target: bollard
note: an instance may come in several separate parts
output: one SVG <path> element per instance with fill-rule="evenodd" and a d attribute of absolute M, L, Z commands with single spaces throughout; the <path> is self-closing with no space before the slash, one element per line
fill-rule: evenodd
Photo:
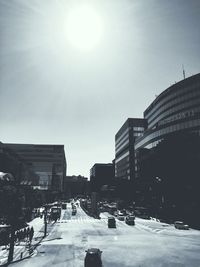
<path fill-rule="evenodd" d="M 20 257 L 22 260 L 23 256 L 23 252 L 21 252 Z"/>

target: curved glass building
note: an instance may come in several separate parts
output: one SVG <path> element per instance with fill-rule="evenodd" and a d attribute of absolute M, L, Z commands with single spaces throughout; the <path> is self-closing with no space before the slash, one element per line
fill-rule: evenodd
<path fill-rule="evenodd" d="M 142 135 L 144 136 L 138 138 L 135 143 L 135 150 L 138 150 L 140 148 L 150 148 L 156 145 L 160 141 L 167 135 L 177 132 L 181 131 L 185 131 L 196 132 L 198 135 L 200 132 L 200 74 L 197 74 L 181 81 L 173 85 L 161 93 L 151 104 L 144 112 L 144 117 L 147 121 L 148 126 L 148 130 Z"/>
<path fill-rule="evenodd" d="M 200 188 L 200 73 L 176 83 L 161 93 L 150 105 L 144 112 L 144 118 L 147 122 L 147 127 L 143 134 L 136 139 L 134 145 L 135 160 L 134 164 L 135 168 L 135 181 L 137 200 L 142 204 L 151 206 L 152 208 L 165 207 L 165 213 L 167 214 L 166 209 L 170 210 L 169 214 L 174 214 L 174 219 L 192 218 L 195 211 L 200 205 L 199 186 Z M 200 215 L 198 219 L 200 221 Z"/>

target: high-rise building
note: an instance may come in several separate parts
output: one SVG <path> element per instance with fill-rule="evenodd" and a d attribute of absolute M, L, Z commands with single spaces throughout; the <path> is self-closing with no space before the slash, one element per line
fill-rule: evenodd
<path fill-rule="evenodd" d="M 158 213 L 160 210 L 165 209 L 165 215 L 173 217 L 178 216 L 183 219 L 192 220 L 192 224 L 200 223 L 200 217 L 194 215 L 200 204 L 199 189 L 200 183 L 199 179 L 200 171 L 200 166 L 199 162 L 200 158 L 200 73 L 184 79 L 174 84 L 165 90 L 159 95 L 155 99 L 144 112 L 144 119 L 128 119 L 115 136 L 115 176 L 122 179 L 133 181 L 132 188 L 129 192 L 138 206 L 146 206 Z M 129 184 L 123 187 L 123 182 L 118 188 L 126 193 L 129 189 Z"/>
<path fill-rule="evenodd" d="M 150 194 L 154 195 L 159 191 L 161 195 L 159 198 L 162 205 L 175 206 L 180 206 L 184 207 L 184 212 L 191 210 L 192 206 L 196 208 L 200 204 L 200 200 L 198 190 L 200 184 L 199 180 L 200 170 L 199 164 L 200 156 L 200 73 L 179 81 L 162 92 L 149 106 L 144 112 L 144 118 L 148 121 L 148 126 L 142 136 L 138 137 L 135 142 L 135 156 L 136 160 L 135 169 L 135 174 L 142 196 Z M 148 203 L 149 195 L 146 200 Z"/>
<path fill-rule="evenodd" d="M 43 190 L 49 190 L 49 189 L 57 191 L 63 191 L 63 180 L 66 174 L 66 161 L 64 149 L 64 145 L 53 145 L 31 144 L 23 144 L 5 143 L 1 145 L 14 151 L 22 161 L 23 160 L 29 167 L 38 177 L 38 183 L 34 187 Z"/>
<path fill-rule="evenodd" d="M 115 136 L 115 177 L 118 179 L 133 181 L 135 174 L 134 169 L 135 171 L 135 168 L 134 147 L 135 141 L 138 137 L 142 135 L 145 129 L 146 129 L 147 123 L 145 119 L 132 118 L 128 118 L 121 128 L 119 130 Z"/>

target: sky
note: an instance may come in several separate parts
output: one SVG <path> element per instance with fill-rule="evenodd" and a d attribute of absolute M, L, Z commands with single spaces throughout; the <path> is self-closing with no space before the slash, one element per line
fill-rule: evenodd
<path fill-rule="evenodd" d="M 115 135 L 127 118 L 142 118 L 144 110 L 148 107 L 158 94 L 173 84 L 183 79 L 182 64 L 187 77 L 200 72 L 200 0 L 194 0 L 95 0 L 91 1 L 75 0 L 0 0 L 0 142 L 7 143 L 58 144 L 64 144 L 67 163 L 67 175 L 83 175 L 89 178 L 89 170 L 96 163 L 111 163 L 115 156 Z M 91 27 L 89 32 L 84 30 Z"/>

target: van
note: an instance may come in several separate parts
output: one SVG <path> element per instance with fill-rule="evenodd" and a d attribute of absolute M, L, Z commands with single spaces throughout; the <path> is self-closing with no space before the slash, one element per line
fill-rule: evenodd
<path fill-rule="evenodd" d="M 116 228 L 116 221 L 114 217 L 108 217 L 108 228 Z"/>

